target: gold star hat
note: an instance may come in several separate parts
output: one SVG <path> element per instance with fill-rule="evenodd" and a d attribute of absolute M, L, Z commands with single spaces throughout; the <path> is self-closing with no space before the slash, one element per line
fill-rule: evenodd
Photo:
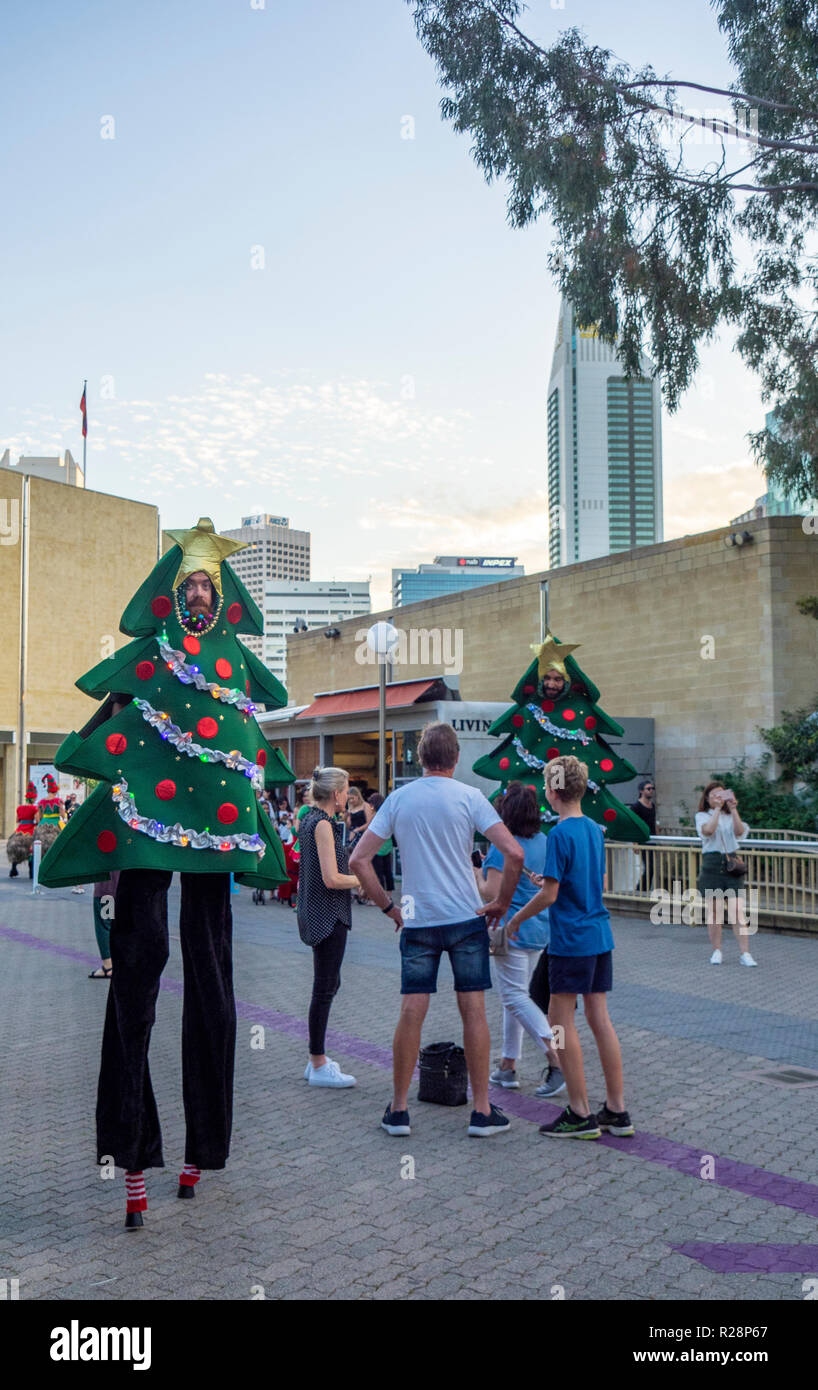
<path fill-rule="evenodd" d="M 531 649 L 537 657 L 538 669 L 538 679 L 542 679 L 549 669 L 555 669 L 563 678 L 568 679 L 568 675 L 564 662 L 564 658 L 577 649 L 582 644 L 575 644 L 559 643 L 549 631 L 544 642 L 540 644 L 531 644 Z"/>
<path fill-rule="evenodd" d="M 195 527 L 187 530 L 170 530 L 164 533 L 182 548 L 183 556 L 173 584 L 174 590 L 193 573 L 205 572 L 211 580 L 218 595 L 222 598 L 221 562 L 240 549 L 246 548 L 246 544 L 218 535 L 210 518 L 205 517 L 199 519 Z"/>

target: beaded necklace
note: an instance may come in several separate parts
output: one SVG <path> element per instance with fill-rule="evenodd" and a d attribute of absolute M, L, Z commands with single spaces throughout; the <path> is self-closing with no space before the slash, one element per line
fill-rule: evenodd
<path fill-rule="evenodd" d="M 182 607 L 181 595 L 185 585 L 183 584 L 174 589 L 174 606 L 177 619 L 183 629 L 198 636 L 206 634 L 213 629 L 219 618 L 223 601 L 222 595 L 218 595 L 215 610 L 211 615 L 201 614 L 192 617 L 187 606 Z"/>

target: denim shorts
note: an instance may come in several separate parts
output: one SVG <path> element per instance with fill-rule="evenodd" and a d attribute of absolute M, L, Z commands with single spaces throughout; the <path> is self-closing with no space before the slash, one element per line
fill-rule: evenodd
<path fill-rule="evenodd" d="M 604 953 L 587 956 L 555 956 L 549 952 L 548 961 L 550 994 L 574 994 L 581 995 L 608 992 L 612 989 L 612 950 Z"/>
<path fill-rule="evenodd" d="M 400 937 L 401 965 L 401 994 L 429 994 L 437 992 L 437 978 L 441 955 L 444 951 L 448 953 L 454 977 L 455 992 L 476 992 L 491 989 L 491 981 L 488 931 L 483 915 L 463 922 L 423 928 L 403 928 Z"/>

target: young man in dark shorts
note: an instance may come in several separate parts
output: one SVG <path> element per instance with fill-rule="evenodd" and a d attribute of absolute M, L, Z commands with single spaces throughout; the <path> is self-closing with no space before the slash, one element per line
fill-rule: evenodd
<path fill-rule="evenodd" d="M 631 1137 L 635 1132 L 624 1103 L 621 1048 L 607 1010 L 606 993 L 611 990 L 613 937 L 602 895 L 606 885 L 604 836 L 600 827 L 582 813 L 581 802 L 587 786 L 588 770 L 575 756 L 559 756 L 547 764 L 544 775 L 546 798 L 561 819 L 549 832 L 542 889 L 507 924 L 507 934 L 512 937 L 522 920 L 550 907 L 549 979 L 551 994 L 548 1018 L 555 1033 L 553 1046 L 560 1046 L 569 1104 L 556 1121 L 540 1126 L 539 1133 L 558 1138 L 598 1139 L 603 1129 L 618 1137 Z M 595 1039 L 606 1082 L 606 1102 L 596 1115 L 590 1114 L 581 1046 L 574 1020 L 576 997 L 583 996 L 585 1015 Z"/>

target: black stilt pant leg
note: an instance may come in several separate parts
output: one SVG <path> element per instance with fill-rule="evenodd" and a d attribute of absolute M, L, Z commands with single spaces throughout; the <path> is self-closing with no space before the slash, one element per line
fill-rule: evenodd
<path fill-rule="evenodd" d="M 167 870 L 123 870 L 119 876 L 110 941 L 112 967 L 104 1029 L 97 1102 L 97 1141 L 99 1162 L 112 1160 L 130 1172 L 164 1166 L 160 1125 L 148 1066 L 148 1052 L 161 974 L 168 957 L 167 893 L 173 875 Z"/>
<path fill-rule="evenodd" d="M 229 874 L 181 873 L 180 935 L 184 970 L 184 998 L 182 1028 L 183 1095 L 186 1124 L 185 1162 L 203 1169 L 223 1169 L 228 1157 L 232 1125 L 233 1083 L 236 1035 L 236 1014 L 232 975 L 232 917 Z"/>

